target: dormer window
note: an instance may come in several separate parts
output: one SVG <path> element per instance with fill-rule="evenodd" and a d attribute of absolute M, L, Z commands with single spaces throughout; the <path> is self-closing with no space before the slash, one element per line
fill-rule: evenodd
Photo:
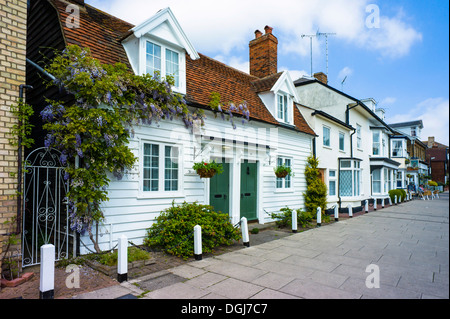
<path fill-rule="evenodd" d="M 282 93 L 278 93 L 277 96 L 277 112 L 278 120 L 279 120 L 286 123 L 290 123 L 291 119 L 290 112 L 292 111 L 292 107 L 290 106 L 292 102 L 290 98 L 287 94 Z"/>
<path fill-rule="evenodd" d="M 161 46 L 147 40 L 146 51 L 146 73 L 154 76 L 158 75 L 159 80 L 161 74 L 165 76 L 169 75 L 173 77 L 175 81 L 175 87 L 179 87 L 180 79 L 180 72 L 179 67 L 180 63 L 179 58 L 179 53 L 176 52 L 167 48 L 166 47 L 164 51 Z M 166 63 L 162 63 L 163 60 Z"/>

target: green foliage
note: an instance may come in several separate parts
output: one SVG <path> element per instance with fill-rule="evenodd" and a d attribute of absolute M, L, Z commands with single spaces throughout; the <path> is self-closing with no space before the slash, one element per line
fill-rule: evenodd
<path fill-rule="evenodd" d="M 230 245 L 241 238 L 241 232 L 230 223 L 228 215 L 213 211 L 213 207 L 196 203 L 189 203 L 185 202 L 181 205 L 175 206 L 175 204 L 161 213 L 156 219 L 156 222 L 148 230 L 147 236 L 144 241 L 144 245 L 151 247 L 159 247 L 164 249 L 169 253 L 176 256 L 187 258 L 194 255 L 194 245 L 193 230 L 196 225 L 202 226 L 202 248 L 204 253 L 213 252 L 216 247 L 224 245 Z"/>
<path fill-rule="evenodd" d="M 11 112 L 13 116 L 17 118 L 17 122 L 12 126 L 10 133 L 11 137 L 9 140 L 10 145 L 17 147 L 19 144 L 18 142 L 21 138 L 21 145 L 26 148 L 30 148 L 34 143 L 34 139 L 29 137 L 32 132 L 33 125 L 29 123 L 30 116 L 33 116 L 34 112 L 33 108 L 29 105 L 24 102 L 23 99 L 19 99 L 18 104 L 11 107 Z"/>
<path fill-rule="evenodd" d="M 294 210 L 288 207 L 280 209 L 281 213 L 271 213 L 270 215 L 272 219 L 276 220 L 276 225 L 281 228 L 292 228 L 292 215 Z M 311 213 L 302 211 L 300 208 L 294 211 L 297 215 L 297 225 L 301 227 L 305 227 L 310 225 L 311 220 L 313 219 L 313 215 Z"/>
<path fill-rule="evenodd" d="M 283 178 L 287 176 L 294 176 L 294 175 L 291 168 L 286 166 L 283 164 L 279 166 L 278 166 L 274 169 L 275 175 L 279 177 L 283 177 Z"/>
<path fill-rule="evenodd" d="M 208 172 L 214 170 L 216 174 L 222 174 L 223 172 L 223 168 L 222 164 L 219 164 L 214 161 L 210 162 L 200 162 L 196 163 L 193 165 L 193 169 L 196 171 L 201 170 L 199 169 L 205 170 Z"/>
<path fill-rule="evenodd" d="M 321 179 L 321 174 L 318 168 L 319 161 L 316 157 L 310 156 L 307 160 L 307 165 L 305 169 L 305 174 L 307 185 L 307 189 L 304 194 L 305 206 L 307 211 L 315 216 L 317 211 L 317 207 L 321 207 L 323 217 L 326 217 L 325 212 L 327 201 L 327 196 L 328 190 L 326 185 Z"/>
<path fill-rule="evenodd" d="M 393 189 L 388 192 L 389 196 L 391 199 L 392 203 L 396 202 L 395 201 L 395 195 L 397 195 L 397 202 L 403 202 L 406 198 L 406 191 L 402 189 Z"/>
<path fill-rule="evenodd" d="M 99 262 L 99 263 L 104 265 L 111 266 L 117 265 L 118 256 L 118 252 L 117 250 L 113 252 L 105 254 L 97 255 L 93 256 L 92 258 Z M 128 253 L 127 257 L 128 263 L 130 263 L 134 261 L 142 260 L 146 260 L 150 258 L 150 253 L 147 252 L 135 247 L 129 247 L 128 249 Z"/>

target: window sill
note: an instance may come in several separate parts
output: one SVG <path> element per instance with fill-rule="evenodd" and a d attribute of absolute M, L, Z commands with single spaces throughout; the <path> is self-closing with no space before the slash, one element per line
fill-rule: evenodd
<path fill-rule="evenodd" d="M 137 199 L 140 200 L 157 199 L 176 198 L 184 198 L 187 196 L 182 192 L 142 192 L 142 191 L 138 194 Z"/>
<path fill-rule="evenodd" d="M 324 145 L 322 146 L 324 149 L 333 150 L 332 147 Z"/>
<path fill-rule="evenodd" d="M 274 193 L 294 193 L 294 189 L 292 187 L 290 188 L 279 188 L 275 189 Z"/>

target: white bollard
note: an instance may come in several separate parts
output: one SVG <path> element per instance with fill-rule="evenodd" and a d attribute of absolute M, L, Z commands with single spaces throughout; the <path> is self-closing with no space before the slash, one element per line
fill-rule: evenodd
<path fill-rule="evenodd" d="M 241 227 L 243 242 L 244 246 L 249 247 L 250 247 L 249 235 L 247 218 L 243 217 L 241 220 Z"/>
<path fill-rule="evenodd" d="M 385 198 L 381 199 L 382 208 L 386 207 L 385 206 L 385 199 L 383 199 Z"/>
<path fill-rule="evenodd" d="M 374 211 L 378 210 L 377 209 L 377 198 L 375 198 L 374 201 Z"/>
<path fill-rule="evenodd" d="M 292 231 L 293 233 L 297 233 L 298 232 L 297 219 L 297 213 L 294 209 L 292 212 Z"/>
<path fill-rule="evenodd" d="M 126 236 L 122 235 L 122 236 L 118 238 L 118 261 L 117 259 L 118 267 L 118 282 L 121 283 L 128 280 L 128 240 Z"/>
<path fill-rule="evenodd" d="M 335 221 L 339 221 L 339 209 L 338 205 L 335 205 L 334 208 L 334 213 Z"/>
<path fill-rule="evenodd" d="M 368 213 L 369 211 L 369 201 L 367 200 L 365 200 L 365 213 Z"/>
<path fill-rule="evenodd" d="M 396 206 L 398 202 L 397 195 L 394 196 L 394 202 Z"/>
<path fill-rule="evenodd" d="M 54 299 L 54 293 L 55 271 L 55 246 L 51 245 L 43 245 L 40 249 L 41 255 L 40 278 L 40 299 Z"/>
<path fill-rule="evenodd" d="M 388 197 L 389 203 L 389 205 L 392 206 L 392 200 L 390 196 Z"/>
<path fill-rule="evenodd" d="M 197 225 L 194 228 L 194 254 L 195 260 L 199 261 L 202 260 L 202 231 L 201 226 Z"/>
<path fill-rule="evenodd" d="M 322 211 L 321 207 L 318 207 L 317 210 L 317 226 L 320 227 L 322 222 Z"/>
<path fill-rule="evenodd" d="M 349 218 L 353 218 L 353 211 L 352 206 L 350 203 L 348 206 L 348 210 Z"/>

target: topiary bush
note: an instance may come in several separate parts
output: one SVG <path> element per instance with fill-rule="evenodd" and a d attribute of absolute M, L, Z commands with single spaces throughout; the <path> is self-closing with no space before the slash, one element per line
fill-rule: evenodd
<path fill-rule="evenodd" d="M 212 206 L 184 202 L 180 205 L 171 204 L 173 206 L 165 210 L 156 218 L 156 222 L 148 229 L 144 244 L 149 247 L 158 247 L 163 249 L 168 253 L 186 259 L 194 255 L 194 243 L 193 230 L 196 225 L 202 226 L 202 247 L 203 253 L 212 253 L 217 246 L 228 246 L 241 239 L 241 232 L 230 223 L 228 214 L 219 213 L 214 211 Z"/>
<path fill-rule="evenodd" d="M 397 195 L 397 202 L 403 202 L 406 198 L 406 192 L 402 189 L 394 189 L 389 191 L 389 197 L 391 198 L 393 205 L 395 202 L 395 195 Z"/>

